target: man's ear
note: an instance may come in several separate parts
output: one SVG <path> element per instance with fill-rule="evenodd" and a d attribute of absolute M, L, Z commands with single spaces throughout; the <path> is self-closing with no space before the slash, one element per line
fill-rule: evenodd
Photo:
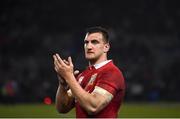
<path fill-rule="evenodd" d="M 104 47 L 104 53 L 107 53 L 109 51 L 110 47 L 109 43 L 106 43 Z"/>

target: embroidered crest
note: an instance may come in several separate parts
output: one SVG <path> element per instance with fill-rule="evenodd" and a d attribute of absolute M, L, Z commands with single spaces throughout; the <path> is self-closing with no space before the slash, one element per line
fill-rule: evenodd
<path fill-rule="evenodd" d="M 91 92 L 89 91 L 93 88 L 93 84 L 97 76 L 97 73 L 96 73 L 92 75 L 87 85 L 86 85 L 85 89 L 87 92 Z"/>
<path fill-rule="evenodd" d="M 89 81 L 88 85 L 92 85 L 97 76 L 97 73 L 96 73 L 92 75 Z"/>

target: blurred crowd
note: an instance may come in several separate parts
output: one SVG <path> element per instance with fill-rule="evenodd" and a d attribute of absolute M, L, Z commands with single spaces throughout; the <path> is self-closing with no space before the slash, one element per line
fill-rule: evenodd
<path fill-rule="evenodd" d="M 180 66 L 180 31 L 178 22 L 180 17 L 180 7 L 177 6 L 176 1 L 164 0 L 141 1 L 143 0 L 134 1 L 132 0 L 128 1 L 110 2 L 90 0 L 85 1 L 55 0 L 49 1 L 15 0 L 5 0 L 0 5 L 1 9 L 0 16 L 0 97 L 0 103 L 41 102 L 45 97 L 49 96 L 54 102 L 58 81 L 53 66 L 52 54 L 58 53 L 64 58 L 71 55 L 76 69 L 83 70 L 88 64 L 84 58 L 83 45 L 84 33 L 86 27 L 97 25 L 105 26 L 110 30 L 111 44 L 111 49 L 108 57 L 113 60 L 123 72 L 127 83 L 127 87 L 125 101 L 180 101 L 179 87 L 180 81 L 180 74 L 178 69 Z"/>

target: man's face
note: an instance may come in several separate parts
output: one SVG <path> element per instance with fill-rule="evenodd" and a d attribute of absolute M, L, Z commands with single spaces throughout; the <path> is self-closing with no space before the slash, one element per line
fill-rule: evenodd
<path fill-rule="evenodd" d="M 104 42 L 102 34 L 97 32 L 97 33 L 86 34 L 86 36 L 84 40 L 85 57 L 86 59 L 92 61 L 90 60 L 95 60 L 95 61 L 103 57 L 104 55 L 105 57 L 104 53 L 107 53 L 109 49 L 109 43 L 105 43 L 105 40 Z"/>

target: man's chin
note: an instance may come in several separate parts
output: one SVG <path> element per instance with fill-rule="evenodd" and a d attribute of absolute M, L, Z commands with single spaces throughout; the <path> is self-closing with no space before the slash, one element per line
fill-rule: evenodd
<path fill-rule="evenodd" d="M 93 60 L 95 58 L 87 57 L 85 58 L 88 60 Z"/>
<path fill-rule="evenodd" d="M 86 57 L 87 60 L 91 62 L 95 62 L 97 59 L 93 57 Z"/>
<path fill-rule="evenodd" d="M 86 57 L 87 60 L 95 60 L 95 58 L 93 57 Z"/>

